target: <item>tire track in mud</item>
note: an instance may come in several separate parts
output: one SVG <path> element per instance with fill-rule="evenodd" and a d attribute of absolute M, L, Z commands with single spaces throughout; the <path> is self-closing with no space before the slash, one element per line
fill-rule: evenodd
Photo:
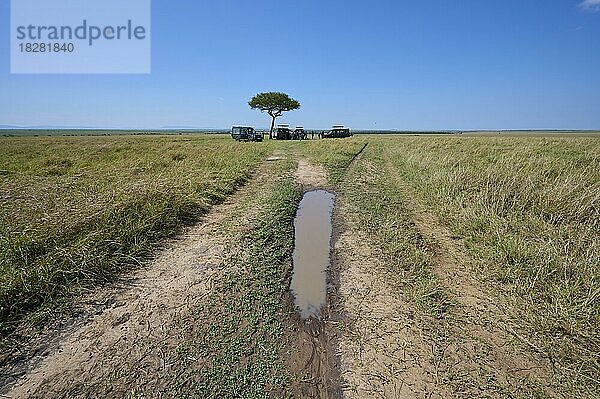
<path fill-rule="evenodd" d="M 288 339 L 291 344 L 291 348 L 287 363 L 292 376 L 292 391 L 295 398 L 316 398 L 320 399 L 341 398 L 339 368 L 339 361 L 336 355 L 336 342 L 333 337 L 330 320 L 332 317 L 329 302 L 331 287 L 327 277 L 327 291 L 326 302 L 321 314 L 321 319 L 310 317 L 303 320 L 297 312 L 294 303 L 294 296 L 290 289 L 286 300 L 288 304 L 289 324 L 293 328 L 288 333 Z M 317 189 L 327 189 L 327 173 L 323 167 L 314 165 L 304 158 L 300 158 L 294 176 L 297 183 L 304 193 Z"/>
<path fill-rule="evenodd" d="M 363 152 L 365 151 L 369 144 L 367 141 L 363 146 L 351 159 L 348 165 L 344 174 L 347 175 L 347 174 L 349 170 L 359 157 L 362 156 Z"/>
<path fill-rule="evenodd" d="M 305 320 L 301 319 L 294 307 L 294 297 L 291 291 L 287 300 L 291 320 L 290 325 L 294 326 L 288 338 L 292 343 L 291 353 L 288 357 L 288 362 L 292 375 L 292 389 L 295 398 L 342 398 L 342 383 L 340 371 L 340 360 L 338 346 L 338 330 L 336 326 L 339 322 L 338 302 L 339 276 L 334 265 L 335 260 L 334 245 L 340 229 L 336 198 L 333 214 L 333 235 L 331 239 L 331 261 L 326 274 L 326 301 L 321 314 L 321 320 L 311 317 Z M 335 188 L 329 187 L 327 173 L 323 167 L 312 164 L 306 158 L 299 158 L 297 168 L 294 177 L 304 193 L 317 189 L 327 189 L 335 193 Z M 346 174 L 368 146 L 368 141 L 349 160 L 344 172 Z"/>

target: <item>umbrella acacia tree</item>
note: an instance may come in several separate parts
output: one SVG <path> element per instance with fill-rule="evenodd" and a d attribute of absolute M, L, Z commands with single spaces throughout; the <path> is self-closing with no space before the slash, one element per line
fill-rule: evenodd
<path fill-rule="evenodd" d="M 252 109 L 258 109 L 262 112 L 267 112 L 272 118 L 269 136 L 271 139 L 275 124 L 275 120 L 285 112 L 298 109 L 301 105 L 297 100 L 290 98 L 287 94 L 279 92 L 268 92 L 264 93 L 260 93 L 254 96 L 248 103 Z"/>

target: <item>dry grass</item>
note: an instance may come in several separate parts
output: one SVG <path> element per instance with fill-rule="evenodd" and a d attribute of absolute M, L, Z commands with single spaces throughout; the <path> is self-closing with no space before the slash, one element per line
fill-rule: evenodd
<path fill-rule="evenodd" d="M 328 170 L 330 188 L 334 188 L 347 204 L 344 212 L 379 259 L 377 272 L 386 286 L 416 313 L 414 330 L 427 331 L 435 344 L 456 344 L 455 354 L 462 355 L 465 341 L 453 317 L 460 314 L 457 297 L 437 270 L 440 248 L 415 223 L 415 202 L 437 216 L 465 260 L 461 273 L 490 297 L 486 299 L 502 306 L 522 347 L 551 360 L 555 377 L 551 391 L 533 381 L 519 392 L 507 381 L 485 380 L 491 375 L 482 372 L 473 378 L 464 374 L 440 376 L 440 381 L 453 378 L 453 393 L 483 388 L 491 396 L 536 397 L 552 396 L 589 397 L 600 396 L 600 214 L 600 140 L 593 138 L 433 137 L 361 136 L 350 139 L 292 142 L 236 143 L 225 137 L 122 137 L 3 139 L 0 154 L 0 336 L 8 334 L 24 315 L 42 315 L 41 309 L 52 309 L 75 294 L 108 280 L 143 261 L 164 238 L 177 232 L 182 225 L 194 221 L 246 181 L 265 156 L 277 149 L 284 158 L 298 153 Z M 231 268 L 206 303 L 199 304 L 190 320 L 190 334 L 196 338 L 184 341 L 173 356 L 183 363 L 198 354 L 210 362 L 175 381 L 182 395 L 235 394 L 239 387 L 231 375 L 255 381 L 244 394 L 251 397 L 267 389 L 284 390 L 288 378 L 278 359 L 281 316 L 280 298 L 286 287 L 292 241 L 291 219 L 300 194 L 289 178 L 291 164 L 287 162 L 259 207 L 251 197 L 234 212 L 245 213 L 245 206 L 258 209 L 247 231 L 238 232 L 231 249 Z M 434 346 L 435 372 L 447 362 L 446 347 Z M 502 362 L 491 351 L 481 356 L 478 348 L 470 362 Z M 368 141 L 368 147 L 346 175 L 350 162 Z M 235 218 L 223 225 L 226 230 L 235 224 Z"/>
<path fill-rule="evenodd" d="M 56 300 L 88 288 L 101 281 L 109 280 L 128 267 L 138 265 L 162 239 L 177 232 L 182 225 L 198 219 L 213 204 L 219 202 L 247 180 L 256 166 L 270 150 L 269 142 L 263 145 L 241 144 L 224 137 L 193 136 L 142 138 L 124 137 L 93 137 L 22 139 L 3 139 L 0 149 L 0 291 L 0 335 L 6 335 L 23 315 L 48 303 L 57 304 Z"/>
<path fill-rule="evenodd" d="M 234 203 L 222 207 L 224 214 L 214 238 L 223 246 L 217 266 L 218 278 L 207 282 L 208 292 L 194 303 L 171 326 L 166 313 L 152 313 L 147 322 L 161 325 L 156 333 L 173 339 L 167 343 L 145 336 L 146 324 L 136 321 L 145 317 L 142 311 L 130 316 L 133 327 L 113 346 L 97 356 L 96 363 L 72 364 L 69 372 L 36 390 L 36 395 L 49 396 L 140 393 L 160 389 L 175 397 L 260 397 L 266 390 L 283 394 L 289 390 L 290 374 L 282 360 L 288 350 L 283 333 L 290 329 L 284 298 L 288 289 L 293 245 L 293 217 L 302 191 L 293 178 L 292 154 L 310 149 L 319 155 L 327 169 L 341 172 L 356 152 L 336 140 L 319 144 L 281 142 L 237 143 L 228 138 L 197 137 L 129 137 L 7 140 L 4 185 L 8 194 L 2 205 L 2 236 L 5 241 L 0 278 L 5 302 L 14 311 L 4 314 L 4 326 L 8 332 L 25 313 L 28 320 L 71 300 L 72 294 L 96 287 L 142 262 L 166 237 L 174 234 L 184 224 L 197 220 L 213 204 L 222 200 L 260 167 L 259 179 L 236 194 Z M 152 378 L 153 360 L 157 358 L 156 348 L 167 348 L 159 356 L 170 365 Z M 264 165 L 260 162 L 276 149 L 281 159 Z M 38 252 L 27 252 L 32 242 L 40 244 Z M 92 364 L 100 365 L 100 369 L 83 373 Z M 142 338 L 127 339 L 138 332 Z M 115 362 L 124 355 L 129 361 Z"/>
<path fill-rule="evenodd" d="M 473 261 L 472 274 L 481 276 L 482 283 L 496 289 L 508 305 L 507 312 L 522 329 L 519 335 L 523 343 L 551 360 L 556 371 L 557 383 L 564 391 L 584 397 L 600 394 L 600 289 L 598 283 L 600 276 L 600 140 L 593 138 L 400 138 L 370 139 L 370 146 L 376 146 L 381 155 L 379 161 L 388 165 L 389 179 L 397 179 L 407 185 L 419 197 L 414 199 L 425 203 L 464 245 L 464 249 Z M 395 197 L 389 192 L 382 204 L 384 210 Z M 408 193 L 399 186 L 396 197 L 400 198 Z M 415 260 L 412 264 L 417 265 L 421 256 L 415 257 L 403 251 Z M 390 241 L 396 237 L 385 237 L 381 240 Z M 417 278 L 427 284 L 427 279 Z"/>

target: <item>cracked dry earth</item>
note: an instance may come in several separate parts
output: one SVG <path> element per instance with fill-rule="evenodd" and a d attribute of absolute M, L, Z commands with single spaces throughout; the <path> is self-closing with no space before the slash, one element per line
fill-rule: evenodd
<path fill-rule="evenodd" d="M 108 287 L 100 296 L 109 299 L 113 305 L 74 330 L 65 334 L 54 347 L 46 350 L 47 356 L 35 365 L 6 392 L 4 397 L 14 398 L 53 397 L 94 397 L 108 395 L 112 397 L 130 397 L 143 392 L 153 392 L 152 397 L 169 397 L 167 387 L 173 375 L 168 353 L 176 348 L 179 340 L 176 322 L 210 291 L 212 281 L 218 278 L 226 238 L 220 225 L 227 219 L 235 218 L 238 225 L 244 224 L 239 212 L 251 218 L 252 209 L 240 212 L 238 203 L 241 199 L 266 185 L 272 163 L 266 162 L 250 182 L 231 196 L 227 201 L 214 207 L 199 224 L 186 229 L 180 237 L 167 243 L 148 266 L 137 271 L 130 280 L 131 284 L 124 288 Z"/>

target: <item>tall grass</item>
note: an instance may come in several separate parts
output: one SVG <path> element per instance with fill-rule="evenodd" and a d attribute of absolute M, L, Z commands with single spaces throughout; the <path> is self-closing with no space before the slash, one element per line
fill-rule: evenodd
<path fill-rule="evenodd" d="M 173 234 L 183 225 L 199 218 L 213 204 L 223 199 L 246 180 L 271 148 L 269 144 L 237 143 L 223 137 L 182 136 L 178 137 L 95 137 L 20 139 L 2 139 L 0 147 L 0 336 L 9 333 L 19 319 L 30 311 L 112 278 L 123 270 L 138 264 L 160 240 Z"/>
<path fill-rule="evenodd" d="M 532 341 L 554 360 L 564 382 L 580 388 L 586 386 L 598 394 L 600 370 L 600 140 L 593 138 L 451 138 L 406 139 L 379 142 L 397 171 L 456 233 L 464 238 L 465 247 L 476 261 L 482 273 L 505 293 L 511 304 L 513 316 L 525 325 Z"/>

